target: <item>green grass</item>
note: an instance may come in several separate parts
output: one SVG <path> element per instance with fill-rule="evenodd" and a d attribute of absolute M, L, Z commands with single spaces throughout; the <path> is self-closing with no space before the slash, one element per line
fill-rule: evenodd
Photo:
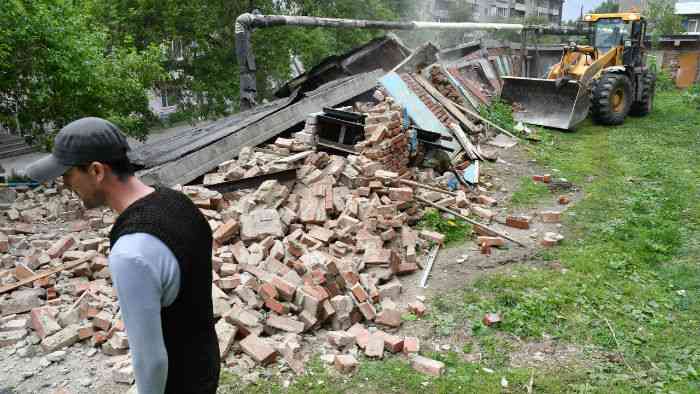
<path fill-rule="evenodd" d="M 595 354 L 584 367 L 567 365 L 534 370 L 534 393 L 700 393 L 700 265 L 700 112 L 689 109 L 679 93 L 664 93 L 657 98 L 655 112 L 644 119 L 629 118 L 623 127 L 596 127 L 588 121 L 575 133 L 544 132 L 542 142 L 528 146 L 533 157 L 582 189 L 585 197 L 566 214 L 566 239 L 560 247 L 539 254 L 542 264 L 523 265 L 504 274 L 488 276 L 467 288 L 448 292 L 430 300 L 430 313 L 424 324 L 432 324 L 435 334 L 465 339 L 461 351 L 431 355 L 428 344 L 422 344 L 426 354 L 443 360 L 448 366 L 445 376 L 433 379 L 413 372 L 404 360 L 394 359 L 381 362 L 363 361 L 360 372 L 349 378 L 337 376 L 317 365 L 289 388 L 289 392 L 334 393 L 458 393 L 522 393 L 533 370 L 509 367 L 510 354 L 523 342 L 552 338 L 560 344 L 573 344 L 584 350 L 583 358 Z M 485 327 L 480 321 L 486 312 L 499 312 L 504 320 L 496 327 Z M 462 352 L 480 351 L 483 357 L 479 364 L 461 361 Z M 257 392 L 276 392 L 270 382 L 256 387 Z M 564 270 L 548 269 L 546 261 L 559 261 Z M 520 201 L 534 201 L 536 192 L 524 192 Z M 500 387 L 501 376 L 509 381 L 508 389 Z M 484 372 L 484 366 L 495 373 Z"/>
<path fill-rule="evenodd" d="M 445 245 L 453 245 L 464 241 L 469 238 L 472 231 L 471 225 L 460 219 L 446 219 L 435 209 L 427 209 L 417 228 L 435 231 L 445 235 Z"/>
<path fill-rule="evenodd" d="M 515 207 L 520 207 L 533 205 L 546 196 L 551 195 L 551 193 L 547 185 L 541 182 L 535 182 L 529 177 L 523 177 L 518 188 L 513 194 L 510 201 L 510 204 Z"/>

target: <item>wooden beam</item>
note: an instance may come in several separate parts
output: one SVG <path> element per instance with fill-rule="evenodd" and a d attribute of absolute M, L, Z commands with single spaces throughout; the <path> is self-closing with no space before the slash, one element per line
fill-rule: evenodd
<path fill-rule="evenodd" d="M 98 253 L 94 251 L 89 251 L 87 255 L 84 257 L 71 262 L 66 263 L 58 267 L 50 269 L 46 271 L 40 272 L 17 282 L 0 287 L 0 295 L 10 291 L 29 284 L 35 281 L 57 273 L 61 271 L 71 269 L 87 262 L 94 258 Z"/>
<path fill-rule="evenodd" d="M 426 266 L 423 273 L 420 285 L 423 289 L 427 287 L 427 282 L 431 271 L 439 251 L 440 245 L 436 243 L 433 247 L 429 253 L 426 260 Z"/>
<path fill-rule="evenodd" d="M 452 102 L 455 106 L 461 110 L 466 114 L 484 123 L 509 136 L 518 139 L 519 137 L 509 132 L 496 124 L 474 112 L 470 110 L 465 107 L 453 102 Z"/>
<path fill-rule="evenodd" d="M 478 130 L 477 126 L 466 117 L 464 115 L 453 103 L 453 102 L 440 93 L 432 84 L 420 75 L 416 74 L 414 77 L 417 82 L 425 89 L 441 104 L 465 127 L 472 131 L 476 131 Z"/>
<path fill-rule="evenodd" d="M 446 190 L 439 188 L 426 185 L 408 180 L 404 179 L 398 179 L 398 182 L 404 184 L 418 188 L 420 188 L 437 192 L 445 194 L 452 196 L 457 196 L 457 193 Z"/>
<path fill-rule="evenodd" d="M 469 218 L 454 211 L 448 208 L 441 206 L 423 198 L 418 196 L 413 197 L 418 201 L 423 203 L 434 207 L 447 213 L 449 213 L 469 223 L 479 227 L 486 230 L 491 233 L 495 236 L 498 236 L 510 241 L 522 247 L 526 247 L 523 243 L 512 238 L 507 235 L 502 233 L 487 226 Z"/>
<path fill-rule="evenodd" d="M 471 142 L 468 136 L 464 132 L 459 125 L 452 123 L 449 126 L 449 128 L 457 139 L 462 147 L 469 157 L 470 159 L 475 160 L 483 160 L 483 159 L 476 148 Z"/>
<path fill-rule="evenodd" d="M 140 175 L 143 181 L 150 185 L 161 185 L 171 187 L 177 184 L 187 184 L 225 161 L 236 157 L 244 146 L 256 146 L 274 137 L 297 124 L 304 122 L 308 114 L 321 111 L 323 107 L 337 105 L 374 88 L 377 84 L 377 79 L 383 75 L 383 70 L 376 70 L 369 73 L 359 75 L 325 89 L 321 88 L 309 97 L 305 97 L 300 101 L 282 109 L 222 139 L 188 155 L 150 170 Z"/>

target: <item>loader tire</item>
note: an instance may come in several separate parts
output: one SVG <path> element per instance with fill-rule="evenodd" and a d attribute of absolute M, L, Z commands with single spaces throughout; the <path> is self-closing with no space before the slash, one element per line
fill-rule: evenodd
<path fill-rule="evenodd" d="M 631 83 L 628 77 L 624 74 L 612 73 L 604 73 L 599 79 L 595 80 L 592 87 L 591 100 L 591 112 L 592 118 L 596 123 L 606 125 L 619 125 L 623 123 L 631 108 L 633 97 L 633 91 Z"/>
<path fill-rule="evenodd" d="M 639 117 L 648 115 L 653 109 L 653 104 L 655 93 L 656 74 L 648 72 L 643 75 L 643 92 L 640 100 L 633 103 L 630 111 L 630 115 Z"/>

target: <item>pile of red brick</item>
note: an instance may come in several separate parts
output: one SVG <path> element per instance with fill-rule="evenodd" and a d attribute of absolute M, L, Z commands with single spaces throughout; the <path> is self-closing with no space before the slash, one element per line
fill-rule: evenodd
<path fill-rule="evenodd" d="M 401 74 L 401 77 L 411 91 L 415 93 L 419 98 L 440 121 L 444 125 L 448 125 L 453 123 L 458 124 L 459 122 L 451 115 L 447 111 L 428 91 L 424 88 L 409 74 Z"/>
<path fill-rule="evenodd" d="M 345 158 L 312 151 L 294 154 L 287 139 L 279 139 L 273 147 L 260 151 L 245 149 L 238 159 L 222 164 L 217 173 L 207 175 L 207 183 L 299 165 L 296 181 L 283 184 L 271 179 L 256 189 L 223 194 L 198 186 L 178 187 L 200 208 L 214 231 L 213 259 L 214 267 L 213 297 L 221 354 L 228 366 L 239 365 L 244 357 L 265 365 L 281 355 L 294 370 L 303 370 L 300 335 L 322 327 L 334 330 L 328 338 L 351 335 L 363 349 L 368 323 L 385 329 L 373 331 L 369 338 L 381 338 L 388 351 L 416 352 L 418 339 L 398 337 L 389 333 L 400 326 L 403 310 L 396 304 L 403 288 L 397 277 L 417 270 L 417 252 L 425 242 L 442 242 L 442 235 L 426 231 L 416 232 L 408 225 L 417 221 L 421 213 L 413 200 L 414 190 L 395 183 L 400 175 L 364 155 L 377 147 L 403 137 L 396 109 L 387 104 L 388 112 L 369 116 L 373 128 L 385 136 L 366 145 L 362 155 Z M 27 341 L 42 352 L 52 352 L 84 340 L 111 356 L 128 353 L 128 340 L 120 317 L 107 266 L 108 241 L 106 237 L 115 217 L 108 211 L 94 210 L 82 211 L 66 190 L 41 188 L 21 193 L 0 227 L 0 251 L 5 270 L 0 271 L 0 285 L 31 277 L 37 271 L 82 259 L 86 262 L 4 295 L 0 301 L 0 347 Z M 413 175 L 406 168 L 407 154 L 394 154 L 402 159 L 387 164 L 402 169 L 406 177 Z M 129 367 L 120 362 L 114 378 L 128 383 Z M 369 346 L 367 354 L 381 356 L 381 349 Z M 340 357 L 336 363 L 343 366 L 348 359 Z M 60 222 L 60 216 L 72 221 Z M 347 344 L 342 337 L 337 344 Z M 413 309 L 425 310 L 421 304 Z M 57 205 L 49 210 L 41 207 Z M 64 208 L 72 212 L 66 217 Z"/>
<path fill-rule="evenodd" d="M 430 69 L 430 81 L 433 86 L 444 96 L 454 102 L 459 104 L 464 105 L 464 99 L 463 97 L 449 80 L 447 75 L 442 71 L 441 67 L 435 66 Z"/>
<path fill-rule="evenodd" d="M 281 353 L 291 366 L 299 362 L 292 349 L 299 349 L 289 344 L 301 342 L 296 335 L 324 326 L 338 332 L 365 330 L 359 323 L 368 321 L 391 330 L 400 327 L 402 312 L 396 304 L 403 288 L 397 277 L 417 270 L 416 257 L 418 247 L 428 239 L 432 242 L 442 240 L 441 234 L 414 231 L 408 224 L 416 221 L 420 213 L 413 199 L 413 189 L 394 185 L 400 174 L 382 170 L 382 165 L 363 156 L 340 157 L 311 151 L 303 160 L 296 182 L 285 185 L 274 180 L 265 182 L 254 192 L 238 192 L 227 195 L 208 195 L 209 207 L 217 207 L 218 211 L 209 214 L 215 238 L 214 259 L 215 264 L 214 297 L 216 315 L 221 318 L 217 326 L 222 355 L 232 365 L 238 363 L 237 351 L 242 351 L 259 363 L 269 363 Z M 386 334 L 393 350 L 402 350 L 403 338 L 397 339 Z M 201 201 L 201 188 L 184 187 L 195 201 Z"/>
<path fill-rule="evenodd" d="M 402 126 L 402 107 L 388 97 L 385 101 L 366 109 L 367 117 L 365 123 L 365 140 L 355 145 L 355 149 L 361 156 L 377 163 L 384 169 L 402 174 L 407 172 L 410 155 L 407 135 Z"/>

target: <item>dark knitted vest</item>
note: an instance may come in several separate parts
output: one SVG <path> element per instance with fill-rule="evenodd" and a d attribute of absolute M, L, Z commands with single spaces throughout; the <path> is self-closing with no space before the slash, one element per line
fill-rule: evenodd
<path fill-rule="evenodd" d="M 214 328 L 212 297 L 212 231 L 205 218 L 188 197 L 171 189 L 159 188 L 154 192 L 135 202 L 118 217 L 110 233 L 111 246 L 123 235 L 134 233 L 148 233 L 158 238 L 172 251 L 178 262 L 180 270 L 180 288 L 176 299 L 171 305 L 161 310 L 163 336 L 168 356 L 168 369 L 166 393 L 214 393 L 218 383 L 220 363 L 217 337 Z"/>

